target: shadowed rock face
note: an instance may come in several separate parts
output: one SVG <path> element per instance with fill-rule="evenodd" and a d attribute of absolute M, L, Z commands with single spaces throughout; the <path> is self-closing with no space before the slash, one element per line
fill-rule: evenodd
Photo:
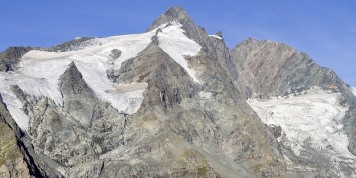
<path fill-rule="evenodd" d="M 220 75 L 223 75 L 225 80 L 229 80 L 232 82 L 228 85 L 234 85 L 231 87 L 237 88 L 241 85 L 235 80 L 238 76 L 237 68 L 235 63 L 232 57 L 231 57 L 229 49 L 226 46 L 223 39 L 218 39 L 214 37 L 210 37 L 204 28 L 196 25 L 182 7 L 178 6 L 176 7 L 171 7 L 163 14 L 157 19 L 155 20 L 151 26 L 147 31 L 155 29 L 164 24 L 168 24 L 174 21 L 178 22 L 184 26 L 180 27 L 185 30 L 185 35 L 196 42 L 202 47 L 200 52 L 207 56 L 209 60 L 213 60 L 212 65 L 216 66 Z M 242 97 L 242 95 L 235 95 L 238 97 Z M 248 106 L 246 110 L 250 109 Z M 239 104 L 243 105 L 244 102 Z"/>
<path fill-rule="evenodd" d="M 11 47 L 0 53 L 0 71 L 5 71 L 3 72 L 11 71 L 15 69 L 15 67 L 19 61 L 20 58 L 26 53 L 35 48 L 29 47 Z"/>
<path fill-rule="evenodd" d="M 16 139 L 15 135 L 12 131 L 4 122 L 0 122 L 0 165 L 2 165 L 0 168 L 0 176 L 3 177 L 15 177 L 15 175 L 20 174 L 18 175 L 24 174 L 21 176 L 26 177 L 30 177 L 29 172 L 27 168 L 26 162 L 21 162 L 22 155 L 18 149 L 16 143 Z"/>
<path fill-rule="evenodd" d="M 75 117 L 80 123 L 86 127 L 88 127 L 91 123 L 94 108 L 97 102 L 97 99 L 94 92 L 89 87 L 85 82 L 81 74 L 78 70 L 73 61 L 69 66 L 69 67 L 61 77 L 60 79 L 61 81 L 60 86 L 61 92 L 63 96 L 63 102 L 64 100 L 63 106 L 65 110 L 75 116 Z"/>
<path fill-rule="evenodd" d="M 45 96 L 35 97 L 30 96 L 17 86 L 11 86 L 12 91 L 22 103 L 24 112 L 30 117 L 28 132 L 24 133 L 18 128 L 4 104 L 0 99 L 0 129 L 0 135 L 4 129 L 4 140 L 9 140 L 8 144 L 0 144 L 0 154 L 10 146 L 17 149 L 10 157 L 0 155 L 0 176 L 19 175 L 37 177 L 309 177 L 337 177 L 328 157 L 322 156 L 318 151 L 311 148 L 306 150 L 302 156 L 297 156 L 276 139 L 284 136 L 281 127 L 267 127 L 246 102 L 246 98 L 255 97 L 266 99 L 270 97 L 298 92 L 317 86 L 337 92 L 341 92 L 350 109 L 344 119 L 346 132 L 350 140 L 350 151 L 355 154 L 355 97 L 344 83 L 329 69 L 321 68 L 306 55 L 288 46 L 279 43 L 249 39 L 230 51 L 226 46 L 223 39 L 209 36 L 204 29 L 195 25 L 186 12 L 180 7 L 172 7 L 157 19 L 148 30 L 153 30 L 164 24 L 169 25 L 174 21 L 182 24 L 185 35 L 203 47 L 196 56 L 185 56 L 189 67 L 195 71 L 200 83 L 196 83 L 181 65 L 159 47 L 159 38 L 157 34 L 163 31 L 158 29 L 150 44 L 135 57 L 124 61 L 119 69 L 114 68 L 114 61 L 125 53 L 118 49 L 111 50 L 108 56 L 110 67 L 107 72 L 109 79 L 115 84 L 147 83 L 141 106 L 137 112 L 130 115 L 120 113 L 107 102 L 101 100 L 89 86 L 74 63 L 70 64 L 59 80 L 59 86 L 63 99 L 63 105 L 58 106 L 55 102 Z M 91 38 L 82 38 L 43 50 L 58 52 L 78 50 L 86 47 L 86 43 Z M 8 58 L 19 60 L 27 51 L 23 48 L 7 52 Z M 300 169 L 292 169 L 287 165 L 291 162 Z M 1 165 L 2 160 L 7 163 Z"/>
<path fill-rule="evenodd" d="M 11 116 L 2 100 L 0 95 L 0 133 L 1 141 L 0 148 L 1 152 L 0 177 L 32 177 L 30 178 L 39 177 L 62 177 L 60 173 L 48 166 L 47 163 L 40 159 L 38 155 L 34 153 L 33 149 L 29 142 L 27 137 L 24 137 L 24 133 L 20 130 L 16 123 Z"/>

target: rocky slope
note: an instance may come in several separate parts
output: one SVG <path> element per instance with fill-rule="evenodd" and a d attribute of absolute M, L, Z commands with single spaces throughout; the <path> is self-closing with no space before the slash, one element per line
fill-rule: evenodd
<path fill-rule="evenodd" d="M 351 177 L 355 176 L 355 129 L 355 103 L 356 99 L 349 86 L 344 83 L 331 69 L 321 67 L 317 64 L 307 55 L 298 51 L 291 47 L 280 43 L 269 41 L 260 41 L 249 38 L 230 51 L 236 65 L 235 69 L 239 74 L 235 80 L 241 84 L 240 90 L 244 97 L 252 99 L 249 103 L 259 115 L 263 122 L 274 128 L 278 128 L 280 137 L 278 142 L 281 143 L 282 153 L 290 159 L 290 167 L 292 174 L 308 176 L 317 175 L 336 177 L 342 175 L 342 176 Z M 332 155 L 336 153 L 335 159 Z M 334 165 L 327 167 L 324 165 Z M 298 118 L 298 122 L 294 120 Z M 343 164 L 347 162 L 350 164 Z"/>
<path fill-rule="evenodd" d="M 27 167 L 26 163 L 23 159 L 20 151 L 18 150 L 16 141 L 17 141 L 16 137 L 12 131 L 6 124 L 2 122 L 0 125 L 1 134 L 0 139 L 1 150 L 0 151 L 0 165 L 2 165 L 0 168 L 0 177 L 30 177 L 29 171 Z"/>
<path fill-rule="evenodd" d="M 329 69 L 321 68 L 307 56 L 288 46 L 279 43 L 249 39 L 230 51 L 225 45 L 221 33 L 211 36 L 202 28 L 194 24 L 186 12 L 180 7 L 172 7 L 158 18 L 145 33 L 104 38 L 82 38 L 49 48 L 11 48 L 0 54 L 1 71 L 0 76 L 1 88 L 0 123 L 2 135 L 0 145 L 0 176 L 5 177 L 355 177 L 355 115 L 356 98 L 350 88 Z M 299 110 L 291 110 L 287 118 L 284 111 L 291 105 L 305 111 L 307 115 L 298 115 Z M 310 135 L 305 125 L 321 130 Z M 319 123 L 333 128 L 321 127 L 312 123 Z M 333 140 L 323 140 L 328 133 Z M 327 105 L 329 109 L 318 111 Z"/>

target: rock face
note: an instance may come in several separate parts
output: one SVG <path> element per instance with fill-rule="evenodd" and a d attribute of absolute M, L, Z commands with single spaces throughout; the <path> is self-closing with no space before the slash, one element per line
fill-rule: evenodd
<path fill-rule="evenodd" d="M 27 88 L 16 80 L 0 93 L 5 98 L 0 103 L 0 177 L 355 177 L 354 166 L 356 125 L 355 112 L 356 97 L 352 93 L 349 87 L 329 69 L 321 68 L 306 55 L 282 44 L 268 41 L 246 40 L 231 51 L 225 46 L 221 33 L 210 35 L 202 28 L 194 24 L 186 12 L 180 7 L 172 7 L 155 21 L 144 35 L 132 35 L 129 39 L 117 37 L 97 39 L 93 38 L 83 38 L 68 42 L 48 49 L 40 48 L 27 53 L 27 49 L 6 52 L 8 60 L 21 67 L 33 58 L 35 63 L 54 61 L 51 65 L 67 65 L 60 73 L 59 78 L 37 77 L 33 78 L 21 68 L 12 67 L 20 76 L 25 74 L 39 86 L 31 85 L 35 88 Z M 316 149 L 312 137 L 303 142 L 294 142 L 283 119 L 279 121 L 276 113 L 272 118 L 264 118 L 275 105 L 258 109 L 246 99 L 258 99 L 255 103 L 265 106 L 260 100 L 269 101 L 276 96 L 300 95 L 316 87 L 329 94 L 320 96 L 341 96 L 334 100 L 327 100 L 331 108 L 339 109 L 332 123 L 338 122 L 333 129 L 340 135 L 340 140 L 345 140 L 350 143 L 341 148 L 327 140 L 322 143 L 331 143 L 324 149 Z M 27 130 L 19 128 L 13 118 L 19 116 L 10 109 L 15 103 L 29 119 Z M 333 153 L 343 149 L 350 160 L 340 160 Z M 45 91 L 58 90 L 62 98 L 61 103 Z M 14 73 L 0 73 L 0 80 L 12 78 Z M 60 61 L 55 57 L 46 58 L 44 51 L 55 52 L 49 54 L 62 56 Z M 128 108 L 139 106 L 138 111 L 126 112 L 117 105 Z M 303 134 L 301 124 L 295 126 L 297 134 Z M 120 40 L 128 45 L 109 46 Z M 14 95 L 18 102 L 9 102 L 8 98 Z M 302 151 L 298 154 L 292 149 L 300 146 Z M 119 101 L 108 99 L 107 96 L 117 97 Z M 102 92 L 97 87 L 110 88 Z M 54 82 L 57 87 L 47 88 Z M 314 97 L 317 102 L 325 100 Z M 318 115 L 310 117 L 325 119 Z M 292 120 L 299 120 L 293 116 Z"/>
<path fill-rule="evenodd" d="M 94 109 L 97 100 L 95 94 L 89 87 L 85 82 L 81 74 L 78 70 L 74 63 L 72 62 L 66 72 L 61 76 L 60 80 L 62 81 L 60 85 L 62 96 L 63 94 L 63 108 L 68 112 L 75 116 L 78 121 L 83 125 L 87 127 L 91 124 L 91 118 L 93 114 L 92 112 Z"/>
<path fill-rule="evenodd" d="M 15 135 L 12 131 L 5 123 L 1 122 L 0 123 L 0 133 L 1 131 L 0 138 L 0 165 L 2 165 L 0 168 L 0 177 L 30 177 L 29 168 L 28 170 L 27 164 L 23 159 L 20 151 L 17 146 L 17 141 Z"/>
<path fill-rule="evenodd" d="M 349 89 L 340 78 L 330 69 L 321 67 L 317 64 L 306 54 L 297 51 L 291 47 L 280 43 L 269 41 L 259 41 L 250 38 L 238 45 L 231 51 L 231 55 L 236 59 L 235 62 L 236 69 L 233 69 L 239 72 L 238 82 L 242 84 L 245 97 L 257 97 L 264 98 L 276 96 L 281 96 L 306 90 L 316 86 L 326 89 L 338 91 L 345 91 Z"/>
<path fill-rule="evenodd" d="M 279 139 L 283 155 L 290 158 L 293 163 L 289 170 L 294 177 L 298 175 L 309 176 L 336 177 L 342 175 L 347 177 L 351 177 L 355 176 L 354 172 L 355 166 L 355 128 L 354 130 L 356 117 L 355 112 L 355 103 L 356 99 L 352 94 L 352 90 L 330 69 L 321 67 L 305 54 L 297 51 L 293 48 L 284 44 L 268 41 L 259 41 L 250 38 L 235 47 L 231 52 L 236 68 L 232 70 L 238 71 L 238 76 L 234 79 L 241 84 L 240 90 L 246 98 L 257 98 L 268 102 L 270 99 L 280 96 L 291 97 L 296 100 L 304 96 L 308 97 L 308 92 L 314 92 L 310 89 L 317 87 L 322 91 L 328 91 L 332 93 L 339 93 L 335 106 L 326 106 L 327 101 L 317 102 L 314 103 L 310 97 L 309 103 L 305 102 L 306 108 L 312 108 L 315 103 L 320 104 L 319 108 L 325 108 L 322 118 L 312 114 L 314 118 L 320 120 L 339 107 L 343 108 L 347 111 L 339 116 L 334 115 L 332 118 L 342 123 L 339 127 L 343 128 L 332 131 L 338 133 L 342 139 L 340 134 L 346 133 L 347 137 L 346 141 L 348 145 L 344 149 L 347 154 L 351 156 L 349 165 L 345 164 L 330 157 L 330 152 L 326 156 L 321 153 L 325 150 L 319 146 L 319 149 L 311 148 L 313 144 L 309 146 L 304 145 L 306 149 L 301 155 L 297 155 L 285 147 L 287 142 L 292 140 L 284 141 L 284 137 Z M 261 111 L 258 113 L 263 115 L 262 112 L 271 112 L 267 118 L 263 118 L 267 124 L 272 122 L 278 118 L 279 113 L 277 104 L 263 107 L 270 107 L 275 109 Z M 298 104 L 290 102 L 285 99 L 279 101 L 280 108 L 285 101 L 290 105 L 295 107 L 294 110 L 298 110 Z M 327 97 L 328 93 L 319 97 L 319 101 Z M 303 120 L 303 113 L 298 113 L 299 120 Z M 341 164 L 334 167 L 325 165 L 333 165 L 336 164 Z M 301 166 L 303 170 L 311 169 L 304 172 L 300 170 Z M 318 111 L 318 107 L 310 110 Z M 338 167 L 342 167 L 344 171 L 340 171 Z M 288 110 L 288 106 L 283 109 Z M 299 127 L 305 127 L 300 124 Z M 285 123 L 291 125 L 293 123 Z M 320 162 L 326 163 L 324 165 Z M 319 171 L 312 171 L 313 169 Z M 314 139 L 309 137 L 310 140 Z M 301 95 L 300 97 L 295 95 Z M 302 135 L 303 133 L 297 133 Z"/>
<path fill-rule="evenodd" d="M 14 70 L 16 65 L 19 61 L 20 58 L 26 53 L 35 48 L 29 47 L 11 47 L 0 53 L 0 71 L 5 71 L 5 72 L 9 71 Z"/>
<path fill-rule="evenodd" d="M 59 52 L 74 51 L 79 50 L 85 47 L 88 40 L 92 39 L 94 38 L 88 37 L 80 37 L 75 39 L 64 43 L 56 46 L 51 47 L 47 49 L 44 50 L 54 52 Z"/>

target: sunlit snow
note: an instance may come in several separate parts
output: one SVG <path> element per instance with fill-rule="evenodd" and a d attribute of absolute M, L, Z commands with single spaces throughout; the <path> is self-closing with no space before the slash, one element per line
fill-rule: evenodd
<path fill-rule="evenodd" d="M 121 84 L 114 84 L 107 76 L 107 70 L 119 70 L 123 61 L 136 57 L 138 53 L 142 51 L 151 43 L 151 39 L 155 34 L 157 29 L 154 30 L 141 34 L 126 35 L 103 38 L 96 38 L 83 42 L 76 51 L 58 52 L 50 52 L 39 50 L 33 50 L 25 54 L 22 58 L 16 71 L 7 73 L 0 73 L 0 92 L 12 116 L 22 130 L 27 130 L 29 119 L 23 111 L 22 104 L 10 90 L 10 85 L 17 85 L 27 94 L 34 98 L 44 96 L 50 98 L 59 106 L 63 106 L 63 100 L 62 95 L 59 89 L 59 79 L 68 67 L 71 62 L 74 62 L 86 82 L 99 98 L 112 104 L 112 106 L 122 112 L 129 114 L 135 113 L 140 107 L 143 99 L 143 93 L 147 85 L 143 83 Z M 201 47 L 196 43 L 185 36 L 180 24 L 176 23 L 169 25 L 165 24 L 161 26 L 162 32 L 158 34 L 160 47 L 166 52 L 179 64 L 184 68 L 194 81 L 199 82 L 195 75 L 194 70 L 188 67 L 188 62 L 184 59 L 184 55 L 196 55 L 199 51 Z M 109 58 L 113 50 L 119 50 L 122 52 L 119 58 L 115 59 Z"/>
<path fill-rule="evenodd" d="M 77 51 L 61 52 L 50 52 L 35 50 L 30 51 L 23 56 L 19 65 L 20 68 L 14 73 L 10 73 L 5 75 L 8 79 L 7 86 L 16 84 L 26 93 L 35 97 L 45 96 L 50 98 L 55 101 L 60 107 L 63 103 L 63 99 L 59 89 L 59 79 L 73 60 L 86 82 L 93 90 L 99 98 L 112 104 L 112 106 L 122 112 L 131 114 L 137 111 L 141 104 L 145 87 L 135 85 L 131 85 L 132 91 L 126 92 L 121 92 L 109 79 L 106 72 L 108 68 L 112 67 L 119 70 L 122 62 L 130 58 L 134 57 L 151 43 L 152 32 L 142 34 L 128 35 L 105 38 L 101 38 L 90 40 L 90 45 L 86 44 L 86 48 Z M 21 104 L 14 96 L 9 100 L 5 100 L 5 103 L 15 107 L 9 109 L 11 114 L 24 131 L 28 127 L 28 119 L 23 112 L 20 108 Z M 109 57 L 113 49 L 117 49 L 122 51 L 122 55 L 112 63 L 109 62 Z M 8 93 L 12 93 L 8 90 L 2 88 L 1 92 L 7 91 Z"/>
<path fill-rule="evenodd" d="M 338 98 L 341 93 L 333 93 L 316 88 L 306 91 L 306 94 L 296 95 L 298 96 L 290 95 L 287 97 L 277 97 L 264 101 L 256 99 L 249 99 L 247 103 L 253 108 L 265 124 L 270 125 L 280 126 L 287 139 L 287 145 L 291 147 L 295 154 L 299 155 L 302 150 L 305 143 L 309 142 L 311 147 L 317 150 L 322 150 L 330 153 L 336 161 L 348 161 L 356 165 L 356 157 L 349 152 L 348 147 L 349 143 L 347 135 L 344 133 L 343 128 L 342 119 L 348 109 L 348 106 L 342 106 L 338 104 Z"/>
<path fill-rule="evenodd" d="M 222 37 L 215 35 L 210 35 L 208 36 L 212 37 L 222 40 Z"/>
<path fill-rule="evenodd" d="M 189 75 L 189 76 L 193 78 L 195 82 L 199 83 L 199 81 L 195 75 L 196 72 L 192 69 L 188 67 L 188 63 L 184 56 L 192 56 L 197 55 L 201 48 L 201 46 L 194 41 L 188 38 L 182 33 L 185 31 L 180 28 L 182 25 L 178 23 L 172 22 L 174 23 L 170 26 L 166 27 L 162 29 L 162 32 L 158 33 L 159 42 L 159 47 L 178 63 L 186 70 Z"/>
<path fill-rule="evenodd" d="M 200 91 L 198 94 L 198 96 L 202 99 L 206 99 L 204 100 L 211 99 L 213 97 L 213 93 L 212 92 Z"/>

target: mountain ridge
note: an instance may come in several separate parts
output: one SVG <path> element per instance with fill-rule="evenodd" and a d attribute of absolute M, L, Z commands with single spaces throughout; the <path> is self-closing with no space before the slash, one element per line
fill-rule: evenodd
<path fill-rule="evenodd" d="M 309 97 L 311 87 L 320 86 L 313 98 L 318 104 L 330 91 L 332 100 L 327 100 L 329 107 L 336 110 L 335 119 L 338 123 L 333 131 L 344 135 L 343 139 L 350 143 L 346 149 L 355 155 L 356 134 L 356 98 L 349 87 L 330 70 L 322 68 L 313 62 L 308 56 L 280 43 L 248 39 L 229 51 L 223 39 L 209 35 L 204 29 L 196 25 L 181 6 L 170 8 L 153 22 L 145 33 L 104 38 L 88 38 L 76 40 L 46 49 L 37 48 L 24 54 L 15 55 L 12 71 L 0 72 L 0 77 L 6 84 L 0 91 L 5 107 L 0 110 L 0 114 L 7 117 L 1 121 L 10 126 L 30 159 L 26 160 L 32 177 L 234 177 L 322 177 L 335 176 L 354 177 L 352 155 L 349 163 L 338 160 L 323 151 L 334 150 L 335 145 L 318 150 L 308 138 L 302 138 L 296 145 L 302 148 L 298 155 L 289 144 L 299 138 L 290 137 L 290 131 L 276 117 L 269 118 L 269 103 L 274 101 L 272 97 L 285 97 L 284 101 L 289 102 L 288 98 Z M 28 131 L 18 128 L 11 107 L 28 117 Z M 245 100 L 257 97 L 257 104 L 268 104 L 259 110 Z M 43 71 L 51 69 L 47 74 L 42 75 Z M 0 175 L 8 175 L 0 169 Z M 9 99 L 19 101 L 12 104 Z M 53 95 L 53 90 L 59 93 Z"/>

